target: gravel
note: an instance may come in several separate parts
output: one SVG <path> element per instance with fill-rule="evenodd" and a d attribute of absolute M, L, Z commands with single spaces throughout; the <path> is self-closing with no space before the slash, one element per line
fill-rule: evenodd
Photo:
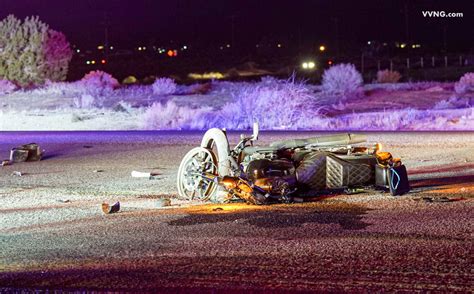
<path fill-rule="evenodd" d="M 180 159 L 187 151 L 200 143 L 202 132 L 24 132 L 16 133 L 2 132 L 0 136 L 0 153 L 7 157 L 11 148 L 24 143 L 36 142 L 46 150 L 45 160 L 0 167 L 0 290 L 9 291 L 20 289 L 146 291 L 205 292 L 297 290 L 308 291 L 414 291 L 473 292 L 472 257 L 472 209 L 474 190 L 474 133 L 368 133 L 370 143 L 381 141 L 385 149 L 402 158 L 408 168 L 413 192 L 403 197 L 393 197 L 386 193 L 374 192 L 352 195 L 331 195 L 303 203 L 287 205 L 255 206 L 240 203 L 226 204 L 211 204 L 191 203 L 176 199 L 175 178 Z M 271 132 L 261 134 L 260 144 L 283 138 L 313 136 L 311 132 L 295 133 Z M 103 215 L 100 203 L 120 201 L 122 208 L 119 213 Z M 156 174 L 155 178 L 132 178 L 130 173 L 134 170 Z M 159 207 L 159 199 L 170 198 L 172 206 Z M 423 197 L 439 198 L 446 197 L 452 201 L 423 201 Z M 238 140 L 238 134 L 230 133 L 231 142 Z M 22 172 L 22 177 L 12 176 L 13 170 Z"/>

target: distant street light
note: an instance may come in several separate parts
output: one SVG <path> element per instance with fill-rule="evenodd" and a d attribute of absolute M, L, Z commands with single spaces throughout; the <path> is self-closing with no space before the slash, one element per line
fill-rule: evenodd
<path fill-rule="evenodd" d="M 309 62 L 303 62 L 302 64 L 302 68 L 306 70 L 311 70 L 315 68 L 315 62 L 311 61 L 307 61 Z"/>
<path fill-rule="evenodd" d="M 322 44 L 319 48 L 320 51 L 323 52 L 326 50 L 325 46 L 323 45 Z"/>

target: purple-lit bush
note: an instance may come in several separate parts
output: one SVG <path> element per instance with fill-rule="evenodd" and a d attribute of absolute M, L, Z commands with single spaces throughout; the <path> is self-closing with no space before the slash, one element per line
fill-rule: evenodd
<path fill-rule="evenodd" d="M 223 106 L 193 108 L 186 106 L 180 106 L 172 101 L 165 104 L 155 103 L 145 111 L 142 117 L 143 127 L 147 129 L 205 129 L 213 127 L 232 129 L 246 129 L 251 128 L 254 122 L 259 122 L 262 129 L 296 129 L 311 128 L 315 118 L 320 118 L 320 104 L 313 94 L 311 90 L 305 83 L 297 82 L 292 78 L 286 81 L 272 79 L 259 83 L 244 83 L 232 90 L 232 102 L 227 103 Z"/>
<path fill-rule="evenodd" d="M 17 87 L 15 84 L 8 80 L 0 79 L 0 95 L 4 95 L 9 94 L 15 91 Z"/>
<path fill-rule="evenodd" d="M 120 86 L 119 82 L 111 75 L 103 71 L 98 70 L 96 71 L 92 71 L 85 75 L 76 85 L 83 88 L 83 92 L 94 93 L 102 93 L 105 91 L 110 91 Z"/>
<path fill-rule="evenodd" d="M 195 126 L 203 123 L 195 119 L 202 117 L 203 113 L 211 111 L 211 108 L 206 108 L 194 109 L 186 107 L 181 107 L 173 102 L 168 102 L 165 104 L 159 103 L 155 103 L 147 109 L 142 116 L 141 119 L 142 128 L 146 129 L 157 130 L 198 129 L 200 128 Z"/>
<path fill-rule="evenodd" d="M 454 89 L 457 94 L 463 94 L 474 91 L 474 72 L 464 74 L 460 79 L 459 82 L 455 83 Z"/>
<path fill-rule="evenodd" d="M 214 116 L 214 120 L 209 126 L 225 127 L 231 129 L 243 129 L 250 128 L 254 122 L 259 122 L 262 129 L 295 129 L 300 128 L 309 123 L 309 119 L 319 115 L 320 105 L 306 84 L 297 82 L 292 78 L 287 81 L 271 80 L 267 80 L 259 84 L 251 84 L 241 87 L 241 89 L 233 94 L 234 102 L 228 103 L 223 107 L 218 115 Z M 213 119 L 211 113 L 206 119 L 211 122 Z"/>
<path fill-rule="evenodd" d="M 99 105 L 96 105 L 96 99 L 94 96 L 87 94 L 82 94 L 81 96 L 74 98 L 73 102 L 75 107 L 78 108 L 82 108 L 84 109 L 91 108 Z"/>
<path fill-rule="evenodd" d="M 335 65 L 324 71 L 322 79 L 322 90 L 327 93 L 336 94 L 341 96 L 347 98 L 347 96 L 361 91 L 361 88 L 363 81 L 361 74 L 358 72 L 353 64 L 339 64 Z"/>
<path fill-rule="evenodd" d="M 469 97 L 460 97 L 456 95 L 454 95 L 448 99 L 442 100 L 435 104 L 434 109 L 452 109 L 465 108 L 472 107 Z"/>
<path fill-rule="evenodd" d="M 61 81 L 66 79 L 68 68 L 69 63 L 72 57 L 72 51 L 66 37 L 63 33 L 53 30 L 49 29 L 45 40 L 43 44 L 44 63 L 43 72 L 44 76 L 49 80 L 54 81 Z"/>
<path fill-rule="evenodd" d="M 72 51 L 65 37 L 62 33 L 49 29 L 48 25 L 40 21 L 38 17 L 27 17 L 23 22 L 11 15 L 0 21 L 0 47 L 2 51 L 0 55 L 0 77 L 13 81 L 21 86 L 36 85 L 42 84 L 47 80 L 59 81 L 66 78 L 69 63 L 72 57 Z"/>
<path fill-rule="evenodd" d="M 379 70 L 377 73 L 377 83 L 398 83 L 401 78 L 401 74 L 397 71 L 385 70 Z"/>
<path fill-rule="evenodd" d="M 52 95 L 69 96 L 69 95 L 73 96 L 82 93 L 85 88 L 77 82 L 53 82 L 49 80 L 46 80 L 45 84 L 41 87 L 34 90 L 33 93 L 43 95 Z"/>
<path fill-rule="evenodd" d="M 177 88 L 177 86 L 174 80 L 169 78 L 157 78 L 153 84 L 152 83 L 153 93 L 156 95 L 170 95 L 175 93 Z"/>

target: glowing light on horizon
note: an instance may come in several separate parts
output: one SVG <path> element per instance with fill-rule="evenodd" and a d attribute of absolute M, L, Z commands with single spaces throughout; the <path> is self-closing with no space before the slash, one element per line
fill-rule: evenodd
<path fill-rule="evenodd" d="M 219 72 L 208 72 L 210 73 L 205 73 L 201 74 L 197 73 L 192 73 L 188 74 L 188 77 L 194 79 L 222 79 L 226 77 L 221 73 Z"/>
<path fill-rule="evenodd" d="M 311 61 L 307 61 L 309 62 L 303 62 L 302 64 L 302 68 L 305 69 L 309 70 L 314 69 L 316 65 L 315 66 L 315 62 Z"/>

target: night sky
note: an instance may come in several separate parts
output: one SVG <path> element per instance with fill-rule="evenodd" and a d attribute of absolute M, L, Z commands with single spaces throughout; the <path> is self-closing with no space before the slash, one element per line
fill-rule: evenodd
<path fill-rule="evenodd" d="M 390 41 L 405 40 L 406 33 L 404 11 L 407 4 L 410 39 L 418 42 L 434 44 L 443 42 L 443 30 L 446 29 L 448 47 L 466 49 L 472 48 L 474 41 L 474 0 L 440 1 L 416 0 L 409 1 L 379 0 L 355 1 L 306 0 L 281 1 L 275 0 L 204 0 L 136 0 L 130 1 L 106 0 L 0 0 L 0 19 L 11 13 L 22 18 L 29 15 L 37 15 L 54 29 L 63 31 L 71 42 L 79 46 L 95 46 L 103 41 L 104 31 L 104 18 L 109 24 L 109 43 L 124 47 L 130 47 L 151 42 L 166 43 L 173 39 L 176 43 L 202 44 L 223 44 L 232 42 L 232 23 L 234 27 L 235 44 L 244 46 L 257 43 L 263 40 L 280 41 L 284 44 L 292 42 L 331 42 L 335 40 L 337 30 L 340 42 L 361 43 L 370 40 Z M 464 18 L 423 18 L 421 10 L 444 10 L 448 12 L 463 12 Z"/>

